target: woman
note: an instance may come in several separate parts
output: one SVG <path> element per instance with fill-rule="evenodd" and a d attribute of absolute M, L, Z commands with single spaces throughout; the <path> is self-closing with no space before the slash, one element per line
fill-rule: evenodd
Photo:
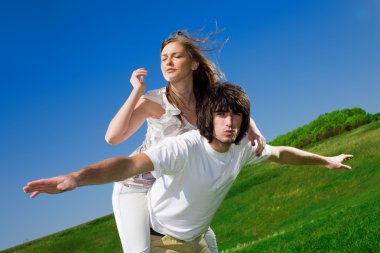
<path fill-rule="evenodd" d="M 133 86 L 131 94 L 112 120 L 109 125 L 106 135 L 107 142 L 113 145 L 118 144 L 126 140 L 147 120 L 147 132 L 145 141 L 135 152 L 142 151 L 159 142 L 166 137 L 178 135 L 196 128 L 197 112 L 202 101 L 207 95 L 207 90 L 218 81 L 222 75 L 210 61 L 202 54 L 201 50 L 195 43 L 201 43 L 206 41 L 194 39 L 184 32 L 176 32 L 162 43 L 161 50 L 161 69 L 164 77 L 168 82 L 167 87 L 151 91 L 144 95 L 146 88 L 144 79 L 148 73 L 144 68 L 137 69 L 132 74 L 130 81 Z M 150 238 L 149 220 L 146 193 L 155 180 L 152 174 L 148 173 L 115 184 L 113 194 L 113 207 L 116 221 L 124 252 L 149 252 Z M 257 140 L 259 144 L 258 153 L 262 151 L 265 141 L 252 119 L 249 134 L 251 141 Z M 205 237 L 211 252 L 217 252 L 216 237 L 210 228 L 206 233 Z"/>

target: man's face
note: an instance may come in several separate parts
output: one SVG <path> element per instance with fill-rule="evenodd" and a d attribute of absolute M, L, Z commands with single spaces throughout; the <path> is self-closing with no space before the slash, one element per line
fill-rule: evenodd
<path fill-rule="evenodd" d="M 216 142 L 220 144 L 224 144 L 228 145 L 228 146 L 234 142 L 239 132 L 242 121 L 242 115 L 243 114 L 231 111 L 225 112 L 214 112 L 213 117 L 214 130 L 213 137 L 214 137 L 212 142 Z"/>

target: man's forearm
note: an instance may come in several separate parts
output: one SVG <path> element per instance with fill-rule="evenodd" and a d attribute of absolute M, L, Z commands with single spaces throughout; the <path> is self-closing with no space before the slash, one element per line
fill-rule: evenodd
<path fill-rule="evenodd" d="M 78 186 L 102 184 L 124 180 L 130 177 L 146 172 L 150 171 L 154 168 L 150 160 L 144 153 L 131 157 L 119 157 L 106 159 L 97 163 L 92 164 L 78 171 L 70 173 L 69 176 L 73 176 L 76 181 Z"/>
<path fill-rule="evenodd" d="M 317 165 L 324 166 L 328 165 L 328 158 L 324 156 L 319 155 L 298 149 L 296 148 L 284 146 L 285 147 L 279 146 L 281 147 L 274 147 L 276 148 L 278 153 L 276 157 L 270 160 L 283 164 L 300 165 Z"/>
<path fill-rule="evenodd" d="M 72 190 L 79 186 L 103 184 L 123 180 L 132 176 L 153 170 L 153 165 L 149 157 L 145 153 L 141 153 L 131 157 L 120 157 L 107 159 L 97 163 L 92 164 L 84 168 L 66 175 L 36 180 L 30 182 L 25 186 L 23 188 L 24 192 L 31 193 L 31 199 L 42 193 L 53 194 L 57 194 Z"/>
<path fill-rule="evenodd" d="M 120 157 L 116 158 L 112 158 L 108 159 L 89 165 L 84 168 L 74 172 L 67 175 L 73 177 L 77 183 L 78 186 L 92 185 L 103 184 L 122 180 L 127 178 L 128 173 L 127 173 L 130 162 L 127 157 Z"/>

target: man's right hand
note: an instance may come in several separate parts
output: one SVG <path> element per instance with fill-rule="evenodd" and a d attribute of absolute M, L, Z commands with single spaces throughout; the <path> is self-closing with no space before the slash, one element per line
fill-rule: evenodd
<path fill-rule="evenodd" d="M 41 193 L 54 194 L 58 194 L 67 191 L 75 189 L 77 187 L 77 183 L 74 177 L 69 175 L 53 177 L 52 178 L 36 180 L 28 183 L 27 185 L 23 187 L 24 192 L 27 193 L 31 193 L 30 198 L 34 198 Z"/>

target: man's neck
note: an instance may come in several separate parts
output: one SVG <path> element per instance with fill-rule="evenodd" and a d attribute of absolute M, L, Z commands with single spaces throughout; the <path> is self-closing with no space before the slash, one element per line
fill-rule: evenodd
<path fill-rule="evenodd" d="M 221 142 L 218 140 L 214 138 L 209 144 L 210 144 L 211 148 L 220 153 L 224 153 L 228 151 L 231 146 L 232 143 L 225 143 Z"/>

